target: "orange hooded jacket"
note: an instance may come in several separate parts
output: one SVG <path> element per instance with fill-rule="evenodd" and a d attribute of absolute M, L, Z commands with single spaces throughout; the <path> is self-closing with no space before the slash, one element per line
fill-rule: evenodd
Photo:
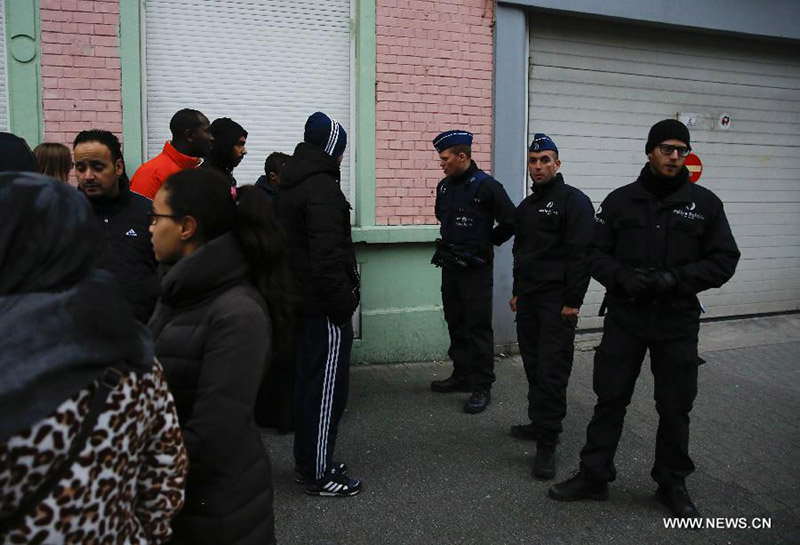
<path fill-rule="evenodd" d="M 166 142 L 162 152 L 140 166 L 132 177 L 130 185 L 131 190 L 152 200 L 166 179 L 173 174 L 182 170 L 196 168 L 201 162 L 200 158 L 184 155 L 175 149 L 170 142 Z"/>

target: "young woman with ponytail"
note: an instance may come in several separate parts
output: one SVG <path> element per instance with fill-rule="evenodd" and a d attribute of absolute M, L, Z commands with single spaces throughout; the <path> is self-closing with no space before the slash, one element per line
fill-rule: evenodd
<path fill-rule="evenodd" d="M 199 169 L 179 172 L 170 177 L 154 197 L 150 228 L 156 259 L 168 269 L 163 278 L 161 297 L 149 325 L 156 341 L 156 355 L 164 367 L 168 384 L 173 394 L 189 457 L 185 508 L 173 522 L 173 543 L 246 545 L 274 543 L 273 493 L 270 463 L 253 420 L 253 411 L 258 388 L 275 347 L 287 341 L 289 307 L 284 300 L 286 276 L 284 240 L 265 192 L 255 187 L 240 188 L 234 198 L 228 181 L 216 171 Z"/>

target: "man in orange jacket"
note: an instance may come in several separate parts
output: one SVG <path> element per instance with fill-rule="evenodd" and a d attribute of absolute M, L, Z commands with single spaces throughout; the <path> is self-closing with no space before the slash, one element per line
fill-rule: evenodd
<path fill-rule="evenodd" d="M 146 197 L 153 199 L 158 190 L 167 178 L 178 171 L 195 168 L 201 163 L 201 158 L 209 154 L 213 140 L 209 121 L 205 115 L 195 109 L 181 109 L 170 120 L 171 141 L 166 142 L 161 153 L 140 166 L 131 179 L 131 190 Z"/>

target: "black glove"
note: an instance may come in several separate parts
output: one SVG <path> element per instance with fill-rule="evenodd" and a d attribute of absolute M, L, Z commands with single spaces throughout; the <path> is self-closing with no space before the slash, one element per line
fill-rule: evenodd
<path fill-rule="evenodd" d="M 648 274 L 644 271 L 640 269 L 635 269 L 632 274 L 626 277 L 621 283 L 622 288 L 628 296 L 633 297 L 639 296 L 647 292 L 651 285 L 651 280 Z"/>
<path fill-rule="evenodd" d="M 668 271 L 658 271 L 660 272 L 650 273 L 649 278 L 650 288 L 651 292 L 657 295 L 664 294 L 674 289 L 677 285 L 677 280 L 674 274 Z"/>

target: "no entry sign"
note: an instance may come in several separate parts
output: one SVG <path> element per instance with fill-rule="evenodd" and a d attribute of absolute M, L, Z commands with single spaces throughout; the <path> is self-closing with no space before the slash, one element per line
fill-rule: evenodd
<path fill-rule="evenodd" d="M 685 165 L 689 172 L 689 178 L 692 183 L 697 182 L 700 178 L 703 170 L 702 163 L 699 157 L 693 153 L 688 155 L 685 161 Z"/>

